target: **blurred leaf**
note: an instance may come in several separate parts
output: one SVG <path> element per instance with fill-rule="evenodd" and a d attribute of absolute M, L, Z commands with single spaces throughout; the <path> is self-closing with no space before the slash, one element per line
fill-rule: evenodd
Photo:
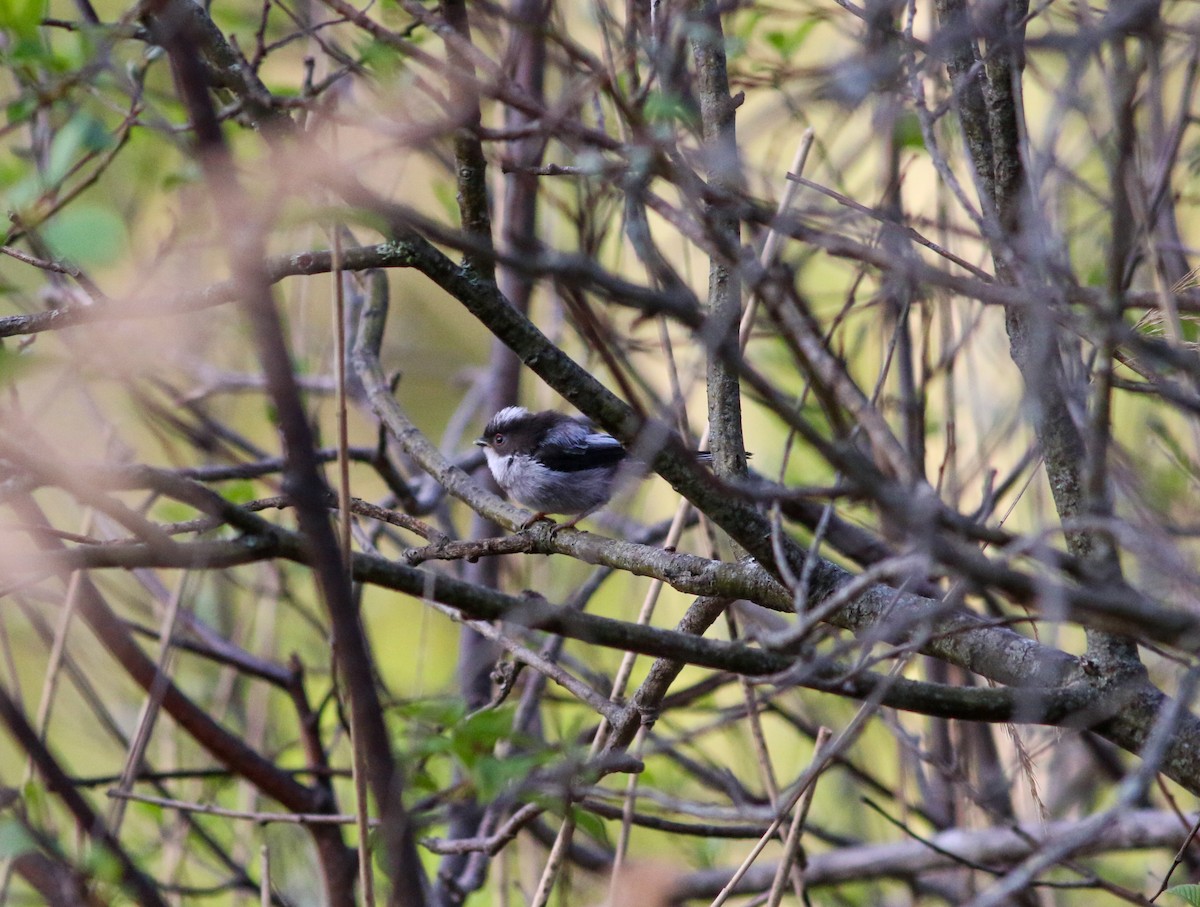
<path fill-rule="evenodd" d="M 8 125 L 13 125 L 26 121 L 38 107 L 36 98 L 29 96 L 23 96 L 6 104 L 6 120 Z"/>
<path fill-rule="evenodd" d="M 42 182 L 39 176 L 31 170 L 27 168 L 25 177 L 10 187 L 4 197 L 5 206 L 10 209 L 18 210 L 26 208 L 35 202 L 42 191 Z"/>
<path fill-rule="evenodd" d="M 798 27 L 790 31 L 777 30 L 768 32 L 765 36 L 767 43 L 777 51 L 782 57 L 789 58 L 799 50 L 819 22 L 818 18 L 809 18 L 800 23 Z"/>
<path fill-rule="evenodd" d="M 751 7 L 742 9 L 732 17 L 728 26 L 729 33 L 737 35 L 748 41 L 755 33 L 759 24 L 766 14 L 760 10 L 756 10 Z"/>
<path fill-rule="evenodd" d="M 94 843 L 92 848 L 83 860 L 83 864 L 88 873 L 103 882 L 116 883 L 120 881 L 123 873 L 121 864 L 115 853 L 108 848 Z"/>
<path fill-rule="evenodd" d="M 436 180 L 432 186 L 434 197 L 448 217 L 455 220 L 459 217 L 456 194 L 456 190 L 447 180 Z"/>
<path fill-rule="evenodd" d="M 1180 443 L 1166 424 L 1158 417 L 1148 416 L 1144 423 L 1146 432 L 1163 446 L 1175 463 L 1165 463 L 1146 457 L 1143 462 L 1143 493 L 1146 499 L 1168 512 L 1185 505 L 1189 498 L 1188 491 L 1200 472 L 1187 447 Z"/>
<path fill-rule="evenodd" d="M 682 97 L 678 95 L 665 93 L 658 91 L 651 91 L 647 96 L 643 111 L 648 122 L 657 123 L 665 122 L 672 123 L 677 121 L 690 122 L 693 118 L 692 112 Z"/>
<path fill-rule="evenodd" d="M 238 505 L 243 505 L 257 498 L 255 483 L 250 480 L 236 480 L 225 484 L 223 491 L 223 496 L 226 500 Z"/>
<path fill-rule="evenodd" d="M 36 843 L 26 829 L 18 820 L 9 817 L 0 820 L 0 859 L 10 859 L 36 849 Z"/>
<path fill-rule="evenodd" d="M 490 747 L 511 734 L 514 709 L 510 707 L 488 709 L 473 714 L 455 730 L 458 734 L 481 745 Z"/>
<path fill-rule="evenodd" d="M 70 119 L 54 136 L 44 177 L 48 186 L 54 186 L 63 180 L 80 158 L 87 154 L 104 150 L 112 146 L 113 140 L 105 126 L 97 119 L 85 113 L 79 113 Z"/>
<path fill-rule="evenodd" d="M 597 841 L 606 845 L 610 844 L 606 825 L 600 817 L 578 806 L 571 806 L 571 817 L 578 828 Z"/>
<path fill-rule="evenodd" d="M 37 30 L 45 14 L 46 0 L 0 0 L 0 27 L 26 39 L 37 37 Z"/>
<path fill-rule="evenodd" d="M 396 49 L 382 42 L 373 39 L 362 42 L 357 48 L 360 60 L 365 69 L 369 70 L 382 79 L 396 75 L 403 59 Z"/>
<path fill-rule="evenodd" d="M 396 713 L 411 720 L 443 727 L 458 723 L 465 713 L 465 705 L 461 699 L 446 697 L 436 698 L 415 699 L 396 706 Z"/>
<path fill-rule="evenodd" d="M 1200 907 L 1200 884 L 1184 884 L 1167 889 L 1165 893 L 1174 895 L 1181 898 L 1193 907 Z"/>
<path fill-rule="evenodd" d="M 46 809 L 46 794 L 40 783 L 35 780 L 30 780 L 23 785 L 21 791 L 21 798 L 25 808 L 27 817 L 30 822 L 37 825 Z"/>
<path fill-rule="evenodd" d="M 436 779 L 432 773 L 422 769 L 412 772 L 409 776 L 409 782 L 412 791 L 427 794 L 432 794 L 436 793 L 440 790 L 441 786 L 440 782 Z"/>
<path fill-rule="evenodd" d="M 1195 475 L 1196 470 L 1187 449 L 1181 444 L 1166 424 L 1154 414 L 1146 419 L 1146 426 L 1152 436 L 1156 437 L 1180 463 L 1186 465 L 1188 471 Z"/>
<path fill-rule="evenodd" d="M 0 55 L 0 59 L 7 63 L 11 68 L 31 75 L 48 63 L 48 52 L 39 37 L 36 33 L 31 35 L 19 35 Z"/>
<path fill-rule="evenodd" d="M 455 739 L 445 730 L 461 720 L 465 707 L 461 700 L 446 698 L 417 699 L 403 703 L 395 709 L 405 720 L 403 738 L 403 745 L 411 763 L 419 766 L 413 776 L 416 783 L 427 783 L 436 786 L 437 782 L 426 761 L 452 753 Z"/>
<path fill-rule="evenodd" d="M 533 753 L 500 757 L 490 756 L 479 759 L 472 772 L 471 776 L 478 798 L 485 803 L 492 802 L 518 783 L 525 780 L 538 767 L 546 762 L 553 754 L 544 752 L 539 754 Z"/>
<path fill-rule="evenodd" d="M 161 827 L 163 823 L 166 812 L 165 808 L 161 805 L 134 800 L 129 802 L 128 808 L 131 813 L 138 815 L 147 820 L 157 827 Z"/>
<path fill-rule="evenodd" d="M 187 161 L 177 168 L 170 171 L 163 176 L 161 182 L 161 188 L 169 191 L 183 186 L 196 184 L 201 181 L 202 175 L 197 164 L 191 161 Z"/>
<path fill-rule="evenodd" d="M 925 142 L 917 115 L 911 112 L 905 112 L 896 119 L 893 128 L 894 141 L 901 148 L 910 148 L 920 151 L 926 151 Z"/>
<path fill-rule="evenodd" d="M 424 732 L 416 737 L 413 754 L 421 758 L 427 758 L 434 755 L 450 752 L 453 747 L 452 739 L 442 734 L 430 732 Z"/>
<path fill-rule="evenodd" d="M 19 352 L 6 347 L 0 346 L 0 386 L 13 383 L 39 364 L 38 358 L 28 350 Z"/>
<path fill-rule="evenodd" d="M 723 853 L 722 841 L 717 838 L 693 837 L 687 842 L 691 848 L 691 856 L 698 868 L 707 869 L 714 869 L 721 865 L 721 857 Z"/>
<path fill-rule="evenodd" d="M 49 43 L 41 63 L 48 71 L 59 74 L 72 74 L 77 73 L 95 59 L 97 51 L 93 37 L 93 32 L 102 30 L 103 26 L 92 27 L 82 26 L 70 33 L 56 35 L 55 40 Z M 107 72 L 102 71 L 95 74 L 92 81 L 93 88 L 110 88 L 115 87 Z"/>
<path fill-rule="evenodd" d="M 187 505 L 177 501 L 161 499 L 154 504 L 152 511 L 155 520 L 167 523 L 179 523 L 193 519 L 196 515 L 196 511 Z"/>
<path fill-rule="evenodd" d="M 65 209 L 43 227 L 43 236 L 55 255 L 81 265 L 101 265 L 113 262 L 125 251 L 128 238 L 124 222 L 113 210 L 95 205 L 80 204 Z"/>
<path fill-rule="evenodd" d="M 510 708 L 484 710 L 472 715 L 451 730 L 452 750 L 465 767 L 469 769 L 476 764 L 481 756 L 490 753 L 498 742 L 510 736 L 514 711 Z"/>

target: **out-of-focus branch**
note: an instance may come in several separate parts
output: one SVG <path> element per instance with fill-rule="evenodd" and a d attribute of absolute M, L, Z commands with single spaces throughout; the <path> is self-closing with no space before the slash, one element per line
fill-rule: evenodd
<path fill-rule="evenodd" d="M 645 432 L 662 447 L 653 464 L 658 472 L 764 564 L 774 563 L 770 528 L 765 518 L 745 503 L 723 492 L 698 468 L 683 442 L 659 424 L 641 422 L 628 407 L 542 334 L 530 321 L 514 311 L 494 289 L 469 281 L 435 249 L 416 236 L 409 236 L 415 266 L 450 292 L 497 336 L 509 344 L 536 373 L 583 411 L 630 444 L 637 444 Z M 868 594 L 832 618 L 835 622 L 850 629 L 864 629 L 885 613 L 897 617 L 891 589 L 877 597 Z M 809 596 L 813 607 L 851 578 L 848 572 L 823 559 L 815 569 Z M 479 506 L 492 506 L 479 497 L 479 488 L 448 467 L 434 466 L 430 460 L 426 465 L 450 491 Z M 1004 571 L 978 560 L 983 555 L 960 546 L 943 547 L 941 557 L 956 566 L 998 579 Z M 979 649 L 951 654 L 958 644 L 938 634 L 931 646 L 936 650 L 944 644 L 943 655 L 992 677 L 995 663 L 984 669 L 977 659 L 992 659 L 997 653 Z M 403 423 L 396 428 L 398 440 L 428 447 L 412 424 L 400 416 Z M 367 385 L 377 387 L 376 398 L 384 409 L 395 408 L 377 367 L 378 377 Z M 1163 610 L 1164 627 L 1178 629 L 1182 614 Z M 796 565 L 803 563 L 804 553 L 788 542 L 785 548 Z M 1105 594 L 1099 586 L 1091 594 L 1095 605 Z M 1084 613 L 1089 607 L 1086 595 L 1076 599 Z M 909 519 L 922 512 L 908 501 Z M 1111 619 L 1118 614 L 1105 608 Z M 924 609 L 918 605 L 912 616 Z M 936 545 L 947 544 L 935 537 Z M 1145 613 L 1140 605 L 1133 610 Z"/>
<path fill-rule="evenodd" d="M 937 5 L 948 53 L 947 65 L 955 81 L 956 107 L 978 184 L 997 273 L 1001 281 L 1018 287 L 1044 283 L 1049 263 L 1013 257 L 1015 249 L 1034 245 L 1020 238 L 1035 235 L 1042 227 L 1034 222 L 1034 195 L 1028 187 L 1021 152 L 1021 118 L 1019 86 L 1023 67 L 1024 16 L 1029 4 L 1014 0 L 999 5 L 991 23 L 986 67 L 979 56 L 964 0 L 939 0 Z M 1021 372 L 1033 403 L 1033 420 L 1059 518 L 1066 523 L 1094 509 L 1083 472 L 1090 454 L 1071 411 L 1069 386 L 1053 310 L 1058 294 L 1050 292 L 1040 306 L 1007 306 L 1005 311 L 1012 358 Z M 1090 632 L 1088 656 L 1099 666 L 1105 683 L 1142 672 L 1135 643 L 1106 633 Z M 1120 566 L 1113 540 L 1100 531 L 1066 529 L 1067 548 L 1094 570 L 1098 578 L 1120 581 Z M 1119 319 L 1106 318 L 1115 333 Z M 1094 457 L 1108 456 L 1106 451 L 1094 451 Z M 1114 347 L 1119 341 L 1110 337 L 1108 343 Z"/>
<path fill-rule="evenodd" d="M 333 805 L 319 791 L 305 786 L 250 747 L 239 737 L 225 730 L 207 712 L 188 697 L 172 682 L 168 682 L 162 696 L 162 707 L 195 742 L 235 774 L 248 780 L 264 793 L 294 812 L 327 812 Z M 142 650 L 91 580 L 83 575 L 78 586 L 78 606 L 80 614 L 102 644 L 122 668 L 144 690 L 149 692 L 157 675 L 155 663 Z M 352 888 L 354 862 L 337 829 L 324 828 L 311 831 L 319 854 L 331 904 L 348 904 L 338 891 Z M 50 523 L 32 498 L 17 498 L 9 502 L 29 525 L 50 527 Z M 66 546 L 52 535 L 34 532 L 32 536 L 39 549 L 50 554 L 68 554 Z"/>
<path fill-rule="evenodd" d="M 82 874 L 40 852 L 30 851 L 12 857 L 13 868 L 45 902 L 50 907 L 104 907 L 105 902 L 89 889 L 87 877 Z"/>
<path fill-rule="evenodd" d="M 702 327 L 703 319 L 695 298 L 679 286 L 653 291 L 602 269 L 594 260 L 582 255 L 549 251 L 507 252 L 501 248 L 495 252 L 496 261 L 528 277 L 550 277 L 588 287 L 613 304 L 634 308 L 648 315 L 665 314 L 692 328 Z M 925 283 L 993 306 L 1034 306 L 1040 294 L 946 271 L 910 256 L 898 260 L 875 247 L 838 234 L 816 230 L 790 217 L 775 221 L 773 213 L 764 208 L 745 212 L 755 223 L 774 223 L 784 234 L 820 248 L 835 257 L 861 262 L 908 280 Z M 240 293 L 235 281 L 226 281 L 149 303 L 137 299 L 57 308 L 31 313 L 0 317 L 0 337 L 24 336 L 97 322 L 161 317 L 206 309 L 236 301 Z M 405 243 L 392 241 L 343 249 L 342 271 L 414 267 L 413 249 Z M 264 264 L 272 284 L 288 277 L 330 273 L 332 266 L 330 250 L 311 250 L 269 258 Z M 420 232 L 452 248 L 477 248 L 477 244 L 458 232 L 393 208 L 396 218 L 418 221 Z M 1122 341 L 1144 343 L 1147 353 L 1173 357 L 1166 360 L 1176 367 L 1200 367 L 1198 359 L 1130 331 L 1122 333 Z M 1066 301 L 1090 312 L 1103 305 L 1103 291 L 1087 287 L 1065 287 Z M 1163 292 L 1131 291 L 1126 294 L 1126 307 L 1136 310 L 1158 310 L 1164 307 Z M 1200 312 L 1200 294 L 1193 288 L 1183 287 L 1165 295 L 1179 312 Z M 1069 323 L 1070 312 L 1055 312 L 1053 316 Z"/>
<path fill-rule="evenodd" d="M 1036 851 L 1042 841 L 1053 841 L 1079 827 L 1081 821 L 1071 820 L 1046 824 L 1034 823 L 1015 828 L 951 829 L 921 840 L 859 846 L 808 855 L 804 878 L 809 887 L 822 887 L 847 882 L 863 882 L 873 879 L 916 879 L 932 871 L 963 867 L 991 867 L 994 873 L 1003 874 L 1006 867 Z M 1160 847 L 1176 847 L 1181 837 L 1181 816 L 1166 810 L 1135 810 L 1119 816 L 1098 832 L 1078 854 L 1096 854 Z M 711 869 L 688 874 L 677 882 L 672 893 L 680 900 L 711 899 L 730 878 L 731 869 Z M 770 886 L 776 867 L 770 863 L 754 866 L 738 884 L 738 894 L 765 891 Z"/>
<path fill-rule="evenodd" d="M 186 106 L 197 141 L 197 153 L 215 196 L 218 214 L 227 218 L 229 250 L 235 281 L 240 285 L 242 302 L 277 413 L 284 444 L 286 489 L 295 502 L 298 520 L 333 628 L 335 661 L 347 686 L 354 746 L 364 751 L 369 785 L 381 815 L 385 866 L 393 884 L 392 899 L 403 907 L 424 907 L 426 879 L 416 848 L 415 832 L 402 799 L 402 778 L 397 772 L 375 685 L 371 655 L 350 589 L 350 579 L 323 500 L 327 490 L 318 468 L 315 440 L 303 406 L 265 265 L 264 225 L 247 208 L 232 160 L 217 124 L 212 101 L 198 69 L 195 47 L 172 19 L 164 25 L 171 35 L 167 46 L 178 90 Z"/>
<path fill-rule="evenodd" d="M 749 676 L 783 675 L 780 681 L 856 698 L 869 698 L 881 683 L 887 688 L 882 704 L 925 713 L 981 720 L 1092 724 L 1121 706 L 1094 699 L 1086 687 L 1068 686 L 998 689 L 943 686 L 844 670 L 834 663 L 798 667 L 794 656 L 751 647 L 743 643 L 715 640 L 574 611 L 535 595 L 514 596 L 448 576 L 408 567 L 376 556 L 355 553 L 352 565 L 354 579 L 449 605 L 476 619 L 504 621 L 610 647 Z M 45 561 L 58 569 L 81 569 L 196 566 L 229 567 L 279 557 L 309 565 L 313 559 L 301 534 L 275 528 L 269 537 L 250 540 L 180 544 L 171 555 L 145 545 L 79 546 Z"/>
<path fill-rule="evenodd" d="M 660 657 L 656 660 L 630 700 L 621 719 L 611 722 L 612 730 L 608 746 L 612 748 L 623 748 L 630 745 L 639 727 L 652 720 L 671 686 L 685 666 L 683 662 Z M 676 632 L 700 636 L 725 612 L 729 605 L 727 600 L 709 597 L 704 597 L 694 601 L 677 626 Z"/>
<path fill-rule="evenodd" d="M 708 326 L 701 336 L 709 350 L 707 369 L 709 436 L 716 474 L 725 478 L 744 475 L 747 467 L 742 428 L 741 397 L 738 372 L 727 360 L 740 355 L 738 333 L 741 315 L 740 224 L 736 213 L 719 204 L 709 204 L 705 210 L 708 226 L 722 254 L 709 260 Z M 730 96 L 724 36 L 718 4 L 710 0 L 698 0 L 694 8 L 691 40 L 696 69 L 696 79 L 705 147 L 704 152 L 710 183 L 726 194 L 736 196 L 743 182 L 736 136 L 736 101 Z"/>
<path fill-rule="evenodd" d="M 441 0 L 442 13 L 450 27 L 457 35 L 460 41 L 447 43 L 447 68 L 453 104 L 457 107 L 459 124 L 454 133 L 454 150 L 459 211 L 462 229 L 465 233 L 478 239 L 483 247 L 478 254 L 469 251 L 465 264 L 481 280 L 494 280 L 494 258 L 492 254 L 491 216 L 486 178 L 487 163 L 478 134 L 481 118 L 478 97 L 471 93 L 470 84 L 474 79 L 475 71 L 470 57 L 459 50 L 462 44 L 471 44 L 471 32 L 465 0 Z"/>
<path fill-rule="evenodd" d="M 289 132 L 293 124 L 283 105 L 277 104 L 270 91 L 236 46 L 231 44 L 211 18 L 206 7 L 179 0 L 155 0 L 145 6 L 154 39 L 170 52 L 181 39 L 191 50 L 190 56 L 196 65 L 202 61 L 208 65 L 195 69 L 199 79 L 194 82 L 198 88 L 205 87 L 210 74 L 218 86 L 232 91 L 255 126 L 266 130 L 268 135 Z M 178 55 L 172 55 L 172 67 L 178 67 L 182 61 Z"/>
<path fill-rule="evenodd" d="M 134 864 L 129 855 L 109 830 L 103 819 L 93 811 L 30 724 L 23 711 L 4 688 L 0 687 L 0 718 L 20 748 L 27 753 L 45 782 L 49 791 L 60 799 L 80 829 L 117 864 L 120 882 L 143 907 L 166 907 L 157 885 Z"/>
<path fill-rule="evenodd" d="M 1056 685 L 1079 668 L 1073 659 L 1001 627 L 993 626 L 969 611 L 888 587 L 869 585 L 866 591 L 827 619 L 850 630 L 865 631 L 887 614 L 882 636 L 898 641 L 936 620 L 936 633 L 925 632 L 923 650 L 1001 682 L 1012 684 Z M 769 608 L 788 611 L 793 603 L 786 589 L 755 562 L 728 563 L 577 531 L 554 532 L 547 527 L 533 526 L 519 537 L 476 546 L 481 556 L 491 551 L 565 554 L 586 562 L 656 578 L 687 594 L 744 598 Z M 1035 605 L 1043 596 L 1055 601 L 1062 617 L 1096 625 L 1116 627 L 1185 649 L 1200 637 L 1200 622 L 1185 612 L 1164 608 L 1127 588 L 1080 587 L 1050 583 L 1048 577 L 1033 577 L 986 557 L 971 544 L 955 543 L 935 534 L 932 551 L 981 584 L 1002 588 L 1017 601 Z M 207 488 L 166 471 L 143 467 L 88 466 L 86 470 L 93 483 L 110 489 L 151 488 L 195 507 L 253 537 L 270 537 L 279 528 L 244 507 L 237 506 Z M 520 526 L 528 513 L 491 496 L 445 460 L 406 418 L 391 397 L 381 392 L 383 376 L 367 371 L 366 385 L 373 395 L 390 403 L 380 414 L 420 463 L 470 506 L 511 527 Z M 477 550 L 468 543 L 448 543 L 445 552 L 469 554 Z M 178 559 L 199 567 L 205 562 L 191 560 L 177 544 L 172 550 Z M 438 556 L 437 546 L 416 551 L 417 560 Z M 244 563 L 253 550 L 234 560 Z"/>
<path fill-rule="evenodd" d="M 468 253 L 465 264 L 485 281 L 494 279 L 503 295 L 522 312 L 527 312 L 534 281 L 506 266 L 495 269 L 488 188 L 484 177 L 486 162 L 479 133 L 481 124 L 477 94 L 471 84 L 476 72 L 470 56 L 460 44 L 472 47 L 466 4 L 461 0 L 444 0 L 443 13 L 457 40 L 447 43 L 447 66 L 451 87 L 470 97 L 469 122 L 454 132 L 460 214 L 466 234 L 477 236 L 484 248 Z M 509 21 L 511 33 L 506 80 L 541 106 L 545 56 L 542 25 L 547 11 L 543 0 L 525 0 L 512 4 Z M 526 170 L 505 174 L 499 218 L 502 248 L 510 254 L 522 254 L 536 247 L 537 178 Z M 490 696 L 490 667 L 496 656 L 496 647 L 472 628 L 464 627 L 460 638 L 458 677 L 467 708 L 474 710 L 485 706 Z M 493 338 L 485 380 L 486 416 L 518 402 L 521 370 L 518 358 L 503 344 Z M 449 854 L 440 865 L 434 895 L 438 905 L 457 905 L 486 881 L 487 861 Z M 450 836 L 473 837 L 479 834 L 485 811 L 473 798 L 458 798 L 451 805 Z M 500 563 L 492 559 L 468 564 L 465 576 L 468 580 L 491 587 L 499 585 Z M 515 157 L 524 165 L 539 162 L 544 141 L 537 135 L 514 142 Z M 505 107 L 505 127 L 518 130 L 533 123 L 531 117 L 515 107 Z M 472 517 L 471 538 L 491 535 L 499 528 L 479 512 Z"/>
<path fill-rule="evenodd" d="M 647 427 L 629 408 L 555 346 L 529 321 L 515 312 L 497 293 L 459 280 L 453 268 L 438 262 L 443 257 L 417 236 L 409 236 L 419 268 L 444 287 L 498 337 L 519 353 L 526 364 L 582 411 L 632 445 Z M 764 517 L 743 504 L 717 492 L 695 470 L 683 442 L 661 427 L 649 429 L 663 448 L 653 461 L 659 474 L 765 564 L 774 564 L 770 529 Z M 936 620 L 939 630 L 931 635 L 922 650 L 972 667 L 987 676 L 1006 659 L 1001 648 L 963 646 L 960 635 L 945 636 L 947 616 L 942 607 L 919 598 L 879 587 L 860 597 L 831 618 L 836 624 L 862 632 L 886 615 L 890 622 L 901 618 L 906 609 L 914 623 Z M 1124 715 L 1103 731 L 1122 745 L 1137 749 L 1164 698 L 1146 682 L 1132 677 L 1122 696 L 1142 697 L 1149 711 Z M 1200 766 L 1200 751 L 1194 752 L 1182 740 L 1200 732 L 1200 725 L 1190 718 L 1168 756 L 1166 770 L 1182 783 L 1191 784 Z M 815 569 L 810 589 L 810 607 L 814 607 L 852 577 L 833 563 L 821 560 Z M 1055 661 L 1036 660 L 1023 666 L 1030 670 L 1054 670 Z M 1185 618 L 1181 613 L 1164 611 L 1162 615 L 1172 627 Z M 803 552 L 789 544 L 797 568 L 803 561 Z M 1144 631 L 1157 632 L 1163 626 L 1139 624 Z M 1009 676 L 1005 681 L 1020 683 L 1022 671 Z M 970 623 L 977 619 L 964 613 L 957 619 Z M 983 660 L 990 665 L 981 671 Z"/>

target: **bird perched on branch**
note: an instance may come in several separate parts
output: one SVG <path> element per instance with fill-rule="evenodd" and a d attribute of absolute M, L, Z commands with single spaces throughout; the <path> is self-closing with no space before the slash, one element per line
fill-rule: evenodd
<path fill-rule="evenodd" d="M 474 442 L 484 449 L 490 471 L 498 484 L 510 498 L 536 512 L 524 528 L 552 513 L 575 515 L 563 527 L 571 526 L 610 501 L 615 489 L 617 476 L 629 456 L 621 443 L 608 434 L 595 431 L 586 420 L 550 411 L 533 413 L 523 407 L 511 406 L 499 411 L 490 419 L 482 436 Z"/>
<path fill-rule="evenodd" d="M 646 466 L 633 458 L 616 438 L 594 429 L 587 420 L 551 411 L 533 412 L 518 406 L 510 406 L 499 411 L 490 419 L 482 436 L 474 442 L 484 448 L 489 468 L 497 483 L 510 498 L 536 512 L 523 529 L 551 514 L 574 515 L 558 528 L 571 527 L 608 503 L 623 478 L 633 478 L 645 471 Z"/>

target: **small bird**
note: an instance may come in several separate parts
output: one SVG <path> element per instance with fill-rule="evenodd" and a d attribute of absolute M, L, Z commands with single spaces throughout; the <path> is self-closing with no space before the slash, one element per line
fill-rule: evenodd
<path fill-rule="evenodd" d="M 474 443 L 484 448 L 489 468 L 498 485 L 514 500 L 536 512 L 523 529 L 551 514 L 574 514 L 558 528 L 570 527 L 608 502 L 615 491 L 620 474 L 634 462 L 620 442 L 610 435 L 597 431 L 584 419 L 549 411 L 533 413 L 523 407 L 511 406 L 499 411 L 490 419 L 482 436 Z"/>

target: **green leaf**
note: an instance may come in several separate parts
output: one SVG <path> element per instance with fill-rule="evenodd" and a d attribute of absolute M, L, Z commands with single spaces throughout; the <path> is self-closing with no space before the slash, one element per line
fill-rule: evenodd
<path fill-rule="evenodd" d="M 505 773 L 504 761 L 493 757 L 486 757 L 479 760 L 473 769 L 471 776 L 478 800 L 485 804 L 492 802 L 504 789 L 511 778 Z"/>
<path fill-rule="evenodd" d="M 1200 884 L 1184 884 L 1167 889 L 1165 893 L 1175 895 L 1181 898 L 1193 907 L 1200 907 Z"/>
<path fill-rule="evenodd" d="M 0 155 L 0 186 L 7 188 L 15 185 L 22 180 L 29 180 L 34 173 L 34 168 L 27 157 L 16 155 Z"/>
<path fill-rule="evenodd" d="M 101 265 L 111 263 L 124 252 L 128 239 L 124 222 L 113 210 L 104 207 L 79 204 L 62 211 L 44 227 L 43 236 L 56 256 L 84 265 Z"/>

